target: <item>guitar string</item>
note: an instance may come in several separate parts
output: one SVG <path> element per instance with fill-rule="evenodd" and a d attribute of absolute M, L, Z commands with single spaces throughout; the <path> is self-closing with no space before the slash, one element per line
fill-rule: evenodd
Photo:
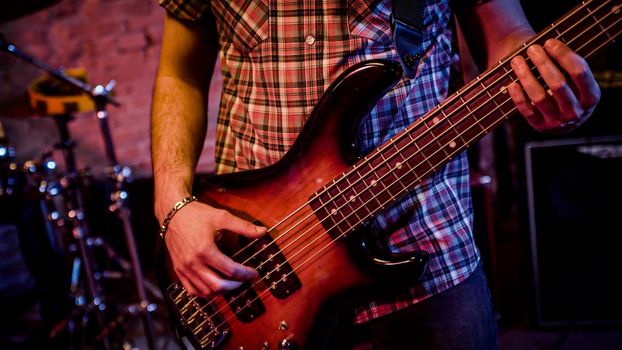
<path fill-rule="evenodd" d="M 279 226 L 289 219 L 294 215 L 306 207 L 308 203 L 305 203 L 285 217 L 276 223 L 275 223 L 273 227 Z M 230 257 L 234 258 L 244 251 L 252 246 L 253 242 L 250 242 L 235 253 Z M 579 6 L 567 14 L 566 18 L 571 17 L 586 6 Z M 533 38 L 533 41 L 537 41 L 544 35 L 549 33 L 552 29 L 549 28 Z M 329 191 L 332 187 L 326 187 L 318 193 L 315 193 L 316 198 Z M 494 69 L 484 73 L 482 76 L 477 77 L 484 80 L 487 76 L 497 71 Z M 427 121 L 426 114 L 423 117 L 417 120 L 410 126 L 415 127 L 418 122 L 423 122 L 425 118 Z M 441 104 L 437 108 L 446 102 L 451 102 L 458 97 L 452 95 Z M 347 176 L 352 174 L 352 172 L 348 173 L 340 174 L 340 181 L 343 174 L 343 178 L 347 178 Z M 464 87 L 465 91 L 477 84 L 471 84 Z M 365 161 L 371 160 L 372 154 L 364 158 Z M 332 186 L 338 184 L 333 181 L 333 183 L 328 185 Z M 282 235 L 274 239 L 275 241 L 281 237 Z M 389 140 L 388 143 L 389 143 L 394 140 Z M 600 7 L 595 10 L 596 12 Z M 269 233 L 270 229 L 266 232 Z"/>
<path fill-rule="evenodd" d="M 331 245 L 336 242 L 336 240 L 334 241 L 330 241 L 328 245 L 325 246 L 319 251 L 314 254 L 306 260 L 295 269 L 293 271 L 298 270 L 305 264 Z M 613 39 L 609 39 L 604 43 L 597 47 L 597 48 L 587 55 L 584 57 L 588 57 L 596 51 L 605 45 L 610 41 L 613 41 Z M 509 113 L 508 111 L 507 115 L 511 115 L 515 110 L 515 108 L 513 108 Z M 266 295 L 267 291 L 264 291 L 261 296 L 258 296 L 258 298 L 261 298 L 265 293 Z M 206 335 L 203 339 L 205 339 L 209 336 L 211 332 L 207 334 Z M 223 322 L 228 322 L 231 318 L 230 316 L 228 319 Z M 217 326 L 217 328 L 221 326 L 225 323 L 221 323 L 221 324 Z M 619 35 L 620 33 L 619 31 L 615 36 Z M 482 133 L 485 133 L 489 130 L 487 130 Z M 473 139 L 477 139 L 478 136 Z M 454 154 L 456 153 L 458 152 L 454 152 Z M 510 101 L 505 101 L 508 102 Z"/>
<path fill-rule="evenodd" d="M 502 106 L 503 105 L 511 100 L 507 100 L 504 102 L 503 102 Z M 420 181 L 422 177 L 423 178 L 427 176 L 426 174 L 425 176 L 423 176 L 419 179 L 416 181 Z M 512 113 L 514 110 L 514 108 L 511 112 L 507 113 L 508 115 Z M 506 74 L 505 73 L 503 77 L 506 77 L 508 75 Z M 337 226 L 342 223 L 340 221 L 340 223 L 335 226 Z M 495 111 L 499 110 L 498 109 L 498 108 L 494 110 Z M 428 159 L 432 157 L 427 157 L 429 158 L 425 160 L 430 160 Z M 464 132 L 462 135 L 458 135 L 460 136 L 464 135 Z M 391 186 L 392 185 L 387 186 L 390 188 Z M 482 117 L 482 120 L 486 117 L 486 115 L 483 119 Z M 424 148 L 428 146 L 427 145 L 425 146 L 424 147 Z M 289 259 L 288 260 L 288 261 L 292 259 L 291 258 Z M 349 202 L 346 202 L 347 205 Z M 456 153 L 458 152 L 454 152 L 454 154 Z M 410 174 L 406 174 L 404 175 L 408 175 Z M 499 78 L 497 81 L 500 80 Z M 486 132 L 489 130 L 484 131 Z M 476 136 L 475 140 L 477 138 Z M 400 179 L 396 180 L 399 181 L 399 180 Z M 460 151 L 462 150 L 457 150 Z M 433 155 L 434 156 L 436 153 Z M 601 32 L 600 34 L 602 34 Z M 471 116 L 470 114 L 469 116 Z M 460 123 L 459 121 L 458 123 Z M 582 34 L 583 34 L 583 33 L 582 32 Z M 562 33 L 562 35 L 563 35 L 563 34 Z M 561 35 L 560 34 L 560 36 L 561 36 Z M 569 41 L 569 43 L 570 43 L 570 42 Z M 493 83 L 493 85 L 494 85 L 494 84 Z M 465 90 L 466 92 L 466 89 Z M 463 91 L 463 93 L 464 93 L 464 92 Z M 466 103 L 465 102 L 465 104 L 466 104 Z M 461 105 L 461 107 L 462 107 L 462 106 Z M 490 113 L 489 114 L 490 116 Z M 461 122 L 462 122 L 462 121 L 461 120 Z M 480 132 L 480 134 L 481 134 L 481 133 Z M 437 137 L 437 139 L 438 139 L 438 138 Z M 394 183 L 395 183 L 395 182 L 394 181 Z M 343 221 L 343 220 L 342 219 L 342 221 Z M 364 221 L 364 220 L 363 219 L 363 221 Z M 306 263 L 306 262 L 305 261 L 305 263 Z M 265 292 L 264 291 L 264 293 L 265 293 Z"/>
<path fill-rule="evenodd" d="M 310 257 L 300 265 L 298 266 L 300 267 L 307 263 L 307 262 L 313 258 L 318 254 L 322 252 L 322 250 L 326 249 L 327 248 L 335 242 L 336 241 L 330 241 L 328 245 L 324 247 L 319 251 L 317 253 Z M 603 46 L 609 41 L 611 41 L 612 40 L 608 40 L 607 42 L 599 46 L 595 51 L 599 49 L 599 48 Z M 512 114 L 514 111 L 514 109 L 508 113 L 508 115 Z M 210 334 L 209 333 L 202 339 L 206 339 Z M 220 325 L 216 327 L 219 327 L 223 324 Z M 454 152 L 454 154 L 456 153 L 458 152 Z M 229 317 L 228 321 L 230 319 Z M 620 33 L 616 34 L 617 35 Z M 510 101 L 505 101 L 508 102 Z M 477 138 L 476 136 L 475 139 Z"/>
<path fill-rule="evenodd" d="M 348 177 L 354 173 L 357 169 L 356 165 L 350 169 L 350 171 L 339 175 L 339 178 L 334 180 L 323 189 L 315 194 L 307 203 L 305 203 L 278 222 L 266 232 L 268 233 L 272 231 L 272 229 L 277 227 L 284 223 L 306 207 L 312 201 L 320 198 L 324 194 L 336 187 L 341 192 L 336 195 L 342 195 L 344 191 L 338 188 L 338 186 L 343 180 L 347 181 Z M 451 103 L 472 88 L 476 86 L 478 82 L 481 83 L 481 80 L 485 79 L 498 71 L 494 69 L 474 79 L 473 84 L 468 85 L 459 91 L 460 93 L 455 94 L 438 106 L 436 111 L 434 110 L 429 112 L 435 112 L 441 109 L 439 108 L 447 103 Z M 416 121 L 404 130 L 407 131 L 419 127 L 419 124 L 430 120 L 435 113 L 429 113 Z M 364 163 L 358 164 L 359 166 L 367 164 L 376 156 L 383 156 L 381 152 L 376 152 L 369 155 L 363 159 Z M 402 137 L 407 136 L 406 133 L 400 133 L 386 143 L 387 147 L 399 141 Z M 550 28 L 531 39 L 531 42 L 535 42 L 551 32 L 554 28 Z M 243 247 L 231 256 L 234 258 L 244 251 L 252 246 L 254 242 L 251 242 Z M 463 104 L 461 107 L 463 107 L 473 100 L 481 96 L 486 90 L 479 92 L 467 101 L 462 100 Z M 387 160 L 383 160 L 378 166 L 357 180 L 357 182 L 385 164 Z M 438 120 L 443 121 L 452 117 L 456 111 L 462 111 L 458 108 L 442 118 Z M 286 231 L 277 236 L 271 244 L 275 243 L 289 232 Z M 580 7 L 569 13 L 565 18 L 568 18 L 584 8 Z M 244 263 L 248 262 L 263 250 L 259 250 L 245 261 Z M 499 82 L 503 78 L 507 77 L 507 72 L 494 82 L 491 84 L 493 85 Z M 500 61 L 498 68 L 501 68 L 508 60 Z M 598 11 L 607 4 L 602 4 L 593 11 L 594 12 Z M 563 33 L 559 35 L 560 37 L 574 27 L 571 27 Z M 317 209 L 323 209 L 327 204 L 323 204 Z M 485 103 L 478 107 L 478 109 L 487 105 L 487 103 Z M 517 53 L 526 49 L 525 47 L 519 49 Z M 426 135 L 422 134 L 417 136 L 417 139 Z M 301 222 L 309 218 L 307 217 L 301 220 Z M 431 127 L 433 128 L 437 126 L 437 123 Z M 529 61 L 528 56 L 525 60 Z M 432 131 L 431 130 L 428 126 L 428 131 Z M 430 145 L 428 143 L 424 148 Z M 386 147 L 380 147 L 383 149 Z M 511 55 L 512 57 L 516 55 Z M 391 157 L 395 155 L 394 153 Z"/>
<path fill-rule="evenodd" d="M 383 162 L 379 164 L 376 168 L 371 169 L 371 171 L 366 174 L 362 176 L 359 174 L 360 177 L 356 180 L 354 184 L 356 184 L 369 175 L 374 173 L 374 171 L 388 163 L 388 162 L 383 156 Z M 404 137 L 410 135 L 407 133 L 402 133 L 404 134 L 396 135 L 395 139 L 388 141 L 387 146 L 391 144 L 395 145 L 395 143 L 400 141 Z M 353 185 L 348 180 L 348 175 L 352 174 L 354 171 L 358 171 L 357 166 L 351 170 L 349 174 L 346 173 L 337 180 L 346 180 L 348 183 L 350 189 Z M 503 75 L 490 85 L 496 85 L 500 81 L 507 77 L 510 72 L 506 71 Z M 416 151 L 417 152 L 421 151 L 421 153 L 436 140 L 440 139 L 441 138 L 434 135 L 436 139 Z M 482 93 L 487 91 L 484 91 L 479 93 L 472 98 L 468 101 L 464 101 L 463 107 L 476 98 L 481 96 Z M 489 103 L 484 103 L 476 108 L 476 110 L 486 106 Z M 451 128 L 442 132 L 441 136 L 443 136 L 448 132 L 452 130 Z M 341 195 L 347 191 L 343 191 L 337 187 L 337 188 L 341 192 L 335 195 L 337 196 Z M 444 119 L 449 119 L 453 116 L 451 112 L 449 115 L 445 114 L 446 118 Z M 398 149 L 398 153 L 393 153 L 395 154 L 390 155 L 390 160 L 397 154 L 401 151 Z M 491 100 L 500 95 L 498 93 L 494 96 L 491 96 Z M 428 127 L 428 131 L 432 131 L 432 130 L 437 124 L 431 127 L 433 128 Z M 426 121 L 430 119 L 434 114 L 433 112 L 426 120 Z M 303 221 L 309 218 L 307 217 L 303 219 L 302 218 L 301 222 L 305 222 Z M 431 155 L 426 161 L 433 157 L 435 154 Z M 318 209 L 322 209 L 327 205 L 323 205 Z M 310 214 L 316 214 L 318 210 L 316 210 Z M 417 139 L 412 141 L 418 141 L 420 135 L 418 135 Z M 319 196 L 317 196 L 311 200 L 316 200 Z M 336 180 L 335 185 L 336 185 L 340 182 Z M 304 204 L 306 206 L 310 203 L 308 202 Z M 275 240 L 279 240 L 280 236 L 275 239 Z M 593 24 L 588 30 L 593 28 Z M 370 159 L 374 158 L 370 154 Z M 467 89 L 461 93 L 464 94 Z M 439 122 L 443 119 L 439 118 Z M 413 126 L 410 130 L 417 126 Z M 412 155 L 419 155 L 419 153 L 415 153 L 417 154 Z M 285 235 L 289 232 L 284 232 Z M 278 224 L 273 227 L 279 226 Z M 407 128 L 405 131 L 409 131 Z M 287 249 L 287 246 L 283 247 Z M 567 31 L 563 33 L 565 34 L 567 32 Z M 562 35 L 564 34 L 560 34 L 560 36 Z M 474 84 L 474 86 L 478 84 Z M 382 156 L 382 154 L 379 155 Z M 411 145 L 406 145 L 409 146 Z M 296 226 L 292 227 L 293 228 Z"/>
<path fill-rule="evenodd" d="M 332 239 L 329 243 L 314 254 L 308 258 L 294 269 L 294 271 L 298 270 L 302 267 L 309 261 L 315 257 L 316 255 L 320 253 L 331 245 L 337 241 Z M 595 51 L 596 51 L 610 41 L 612 41 L 612 38 L 597 48 L 591 53 L 584 56 L 588 57 Z M 471 141 L 476 139 L 483 134 L 487 133 L 490 129 L 490 128 L 481 132 L 475 137 Z M 512 114 L 517 109 L 513 107 L 513 109 L 503 116 L 508 116 Z M 461 150 L 458 150 L 447 157 L 453 156 Z M 507 100 L 504 104 L 511 101 Z M 265 291 L 260 297 L 268 291 Z M 505 117 L 499 119 L 500 121 Z M 616 36 L 621 33 L 617 33 Z"/>
<path fill-rule="evenodd" d="M 504 103 L 509 102 L 509 100 L 506 101 L 502 104 L 506 104 Z M 341 223 L 341 222 L 336 225 L 337 226 L 341 224 Z M 428 159 L 426 159 L 426 161 L 430 158 L 432 157 L 428 157 Z M 422 180 L 420 179 L 416 180 L 418 181 Z M 287 260 L 287 261 L 291 260 L 291 258 Z M 583 34 L 586 32 L 584 31 L 582 34 Z M 433 157 L 436 153 L 432 155 Z M 458 136 L 462 136 L 464 133 L 461 135 Z M 349 202 L 346 202 L 347 205 Z M 564 34 L 560 34 L 560 36 L 562 35 Z M 495 110 L 499 110 L 497 109 L 499 108 L 495 109 Z M 424 148 L 426 147 L 428 146 L 424 146 Z M 406 174 L 404 175 L 408 175 L 410 174 Z M 390 184 L 389 189 L 391 186 Z M 484 119 L 483 117 L 482 120 Z M 600 34 L 602 34 L 601 32 Z M 498 80 L 500 80 L 499 78 Z M 454 153 L 456 153 L 455 151 Z M 423 177 L 425 177 L 424 175 Z M 608 15 L 607 14 L 607 16 L 608 16 Z M 602 20 L 602 19 L 601 18 L 601 20 Z M 615 26 L 615 23 L 614 24 Z M 593 25 L 592 26 L 593 28 Z M 611 26 L 610 25 L 610 27 L 611 27 Z M 606 31 L 606 30 L 605 29 L 605 31 Z M 569 41 L 569 43 L 570 43 L 570 42 Z M 604 44 L 603 43 L 603 45 L 604 45 Z M 494 84 L 493 83 L 493 85 L 494 85 Z M 465 90 L 466 92 L 466 89 Z M 464 93 L 464 92 L 463 91 L 463 93 Z M 466 103 L 465 102 L 465 104 L 466 104 Z M 509 113 L 508 112 L 508 114 L 509 114 Z M 470 116 L 470 115 L 469 114 L 469 116 Z M 460 123 L 460 122 L 459 121 L 459 123 Z M 438 138 L 437 137 L 437 139 L 438 139 Z M 426 176 L 427 176 L 427 175 L 426 174 Z M 398 180 L 399 182 L 399 179 Z M 357 215 L 357 217 L 358 217 L 358 216 Z M 342 221 L 343 221 L 343 220 L 342 219 Z M 363 219 L 363 221 L 364 221 L 364 220 Z"/>
<path fill-rule="evenodd" d="M 506 101 L 502 104 L 505 104 L 506 102 L 510 102 L 508 101 L 510 100 Z M 288 260 L 288 261 L 292 259 L 291 258 L 289 259 Z M 611 27 L 614 25 L 610 26 Z M 482 120 L 484 119 L 483 117 Z M 602 34 L 601 32 L 600 34 Z M 454 153 L 456 153 L 455 151 Z M 339 225 L 338 223 L 337 225 Z M 614 24 L 615 26 L 615 23 Z M 606 33 L 606 30 L 605 31 Z M 585 45 L 584 44 L 584 46 L 585 46 Z M 601 46 L 602 46 L 602 45 L 601 44 Z M 508 112 L 508 114 L 509 114 L 509 113 Z M 464 133 L 463 132 L 463 134 L 464 134 Z M 427 175 L 426 174 L 426 176 L 427 176 Z M 399 182 L 399 179 L 398 180 Z M 390 187 L 390 186 L 389 185 L 389 187 Z M 343 221 L 343 220 L 342 219 L 342 221 Z"/>
<path fill-rule="evenodd" d="M 329 240 L 328 244 L 318 250 L 295 268 L 293 272 L 299 270 L 306 264 L 318 255 L 335 243 L 336 243 L 336 240 Z M 606 43 L 601 45 L 592 52 L 584 56 L 588 57 L 603 46 L 614 39 L 610 39 L 605 42 Z M 472 141 L 478 138 L 483 134 L 487 133 L 490 130 L 488 129 L 481 132 L 470 141 Z M 516 110 L 515 106 L 507 113 L 503 116 L 508 116 L 513 114 Z M 453 152 L 450 156 L 456 155 L 459 151 L 458 149 L 457 151 Z M 259 297 L 260 298 L 268 292 L 264 291 Z M 619 31 L 615 36 L 619 35 L 620 33 Z M 506 117 L 502 117 L 500 120 L 504 119 Z M 505 101 L 510 103 L 510 100 Z M 219 325 L 220 326 L 223 324 Z"/>
<path fill-rule="evenodd" d="M 384 162 L 379 164 L 379 166 L 374 169 L 370 169 L 372 170 L 361 178 L 363 178 L 371 173 L 374 173 L 375 170 L 380 167 L 386 164 L 386 158 Z M 490 85 L 494 85 L 496 84 L 501 80 L 507 77 L 508 73 L 509 72 L 505 72 L 505 74 L 503 75 Z M 464 104 L 465 105 L 472 100 L 476 98 L 481 96 L 482 93 L 487 91 L 482 91 L 484 92 L 480 92 L 468 101 L 463 100 Z M 290 232 L 286 231 L 279 236 L 275 238 L 273 243 L 275 243 L 285 235 L 289 233 Z M 394 144 L 402 139 L 398 137 L 394 138 L 396 139 L 389 141 L 388 144 Z M 262 250 L 260 250 L 255 254 L 246 260 L 248 261 L 242 263 L 246 263 L 256 256 L 258 254 L 262 252 Z M 300 222 L 304 222 L 316 212 L 313 212 L 306 217 L 299 221 Z M 344 178 L 347 182 L 348 178 L 346 173 L 346 176 L 340 177 L 339 180 L 343 180 Z M 451 112 L 449 115 L 445 114 L 447 120 L 453 116 Z M 280 249 L 283 251 L 288 248 L 291 244 L 289 244 Z M 537 41 L 542 35 L 532 38 L 533 41 Z M 481 107 L 485 107 L 488 103 L 485 103 L 480 106 L 476 109 L 480 109 Z M 274 228 L 279 227 L 281 223 L 277 223 L 277 224 L 272 227 Z M 450 128 L 449 130 L 445 130 L 441 136 L 445 135 L 446 133 L 447 132 L 451 130 Z M 423 150 L 431 144 L 426 144 L 428 145 L 423 146 L 422 150 Z M 376 155 L 370 155 L 369 160 L 374 159 L 372 158 Z M 334 185 L 338 185 L 340 181 L 336 181 L 335 180 Z M 576 13 L 578 10 L 573 13 L 569 13 L 568 17 Z M 468 86 L 468 88 L 470 88 L 476 86 L 477 84 L 473 84 L 472 86 Z M 304 203 L 306 204 L 302 206 L 302 208 L 306 207 L 309 203 Z M 293 225 L 290 229 L 290 230 L 296 227 L 298 225 Z M 602 5 L 595 10 L 593 11 L 598 11 L 603 5 Z M 466 87 L 462 93 L 463 94 L 468 90 Z M 432 117 L 430 115 L 430 118 L 425 118 L 424 122 L 428 120 Z M 322 205 L 319 209 L 323 209 L 326 205 Z M 434 127 L 436 124 L 431 128 L 428 128 L 431 132 Z M 319 196 L 318 194 L 316 197 L 311 200 L 313 200 L 320 197 Z M 567 33 L 568 29 L 562 34 L 560 34 L 560 36 L 566 33 Z M 361 180 L 359 179 L 355 182 L 355 184 L 359 182 Z M 343 190 L 342 193 L 338 193 L 337 196 L 343 194 Z M 329 190 L 334 187 L 330 187 L 326 189 Z M 257 267 L 260 267 L 264 264 L 262 263 Z M 390 159 L 392 159 L 395 154 L 393 154 Z M 299 211 L 296 211 L 292 214 L 295 214 Z M 296 240 L 291 243 L 296 243 L 297 238 Z M 436 137 L 437 140 L 441 137 Z M 359 170 L 355 168 L 354 171 L 355 171 Z M 588 30 L 589 29 L 595 25 L 592 25 Z M 454 97 L 454 99 L 460 97 L 458 96 L 459 97 Z M 395 135 L 398 136 L 404 136 L 402 135 Z M 479 78 L 480 81 L 483 78 Z M 413 128 L 416 127 L 413 124 Z M 418 139 L 420 135 L 417 135 Z M 423 117 L 419 120 L 424 119 Z M 479 82 L 475 81 L 475 83 Z M 432 157 L 428 157 L 428 159 L 430 158 Z M 322 192 L 320 192 L 321 196 Z M 496 97 L 495 95 L 493 98 Z M 299 238 L 302 237 L 301 235 Z M 273 229 L 269 230 L 270 231 Z M 243 250 L 245 249 L 240 249 Z"/>

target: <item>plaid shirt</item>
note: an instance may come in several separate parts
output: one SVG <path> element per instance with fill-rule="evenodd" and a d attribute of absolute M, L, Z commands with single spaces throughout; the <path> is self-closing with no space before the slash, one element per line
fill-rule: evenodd
<path fill-rule="evenodd" d="M 216 138 L 216 173 L 264 167 L 279 160 L 293 143 L 315 104 L 332 81 L 348 67 L 358 62 L 378 58 L 398 60 L 392 44 L 389 20 L 391 5 L 389 0 L 277 1 L 260 0 L 158 0 L 168 12 L 180 19 L 199 20 L 211 9 L 218 27 L 224 81 Z M 479 261 L 479 253 L 474 245 L 472 233 L 472 210 L 468 181 L 468 165 L 464 152 L 424 182 L 405 198 L 376 218 L 373 224 L 384 233 L 379 243 L 394 252 L 422 250 L 430 254 L 429 267 L 419 283 L 408 292 L 390 300 L 379 300 L 358 309 L 356 321 L 363 322 L 408 306 L 449 288 L 466 279 L 475 269 Z M 363 153 L 373 150 L 446 98 L 452 55 L 449 0 L 428 1 L 424 13 L 424 45 L 429 48 L 421 62 L 416 77 L 411 80 L 404 78 L 382 99 L 362 122 L 357 142 Z"/>

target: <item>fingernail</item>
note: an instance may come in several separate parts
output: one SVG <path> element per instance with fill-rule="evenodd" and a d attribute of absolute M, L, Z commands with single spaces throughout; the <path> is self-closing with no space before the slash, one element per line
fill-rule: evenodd
<path fill-rule="evenodd" d="M 261 226 L 255 226 L 255 229 L 256 233 L 264 233 L 266 232 L 266 228 Z"/>
<path fill-rule="evenodd" d="M 548 39 L 544 44 L 545 48 L 546 48 L 550 49 L 555 47 L 556 45 L 556 41 L 552 39 Z"/>
<path fill-rule="evenodd" d="M 538 52 L 537 47 L 536 45 L 532 45 L 527 48 L 527 53 L 531 55 L 532 55 Z"/>

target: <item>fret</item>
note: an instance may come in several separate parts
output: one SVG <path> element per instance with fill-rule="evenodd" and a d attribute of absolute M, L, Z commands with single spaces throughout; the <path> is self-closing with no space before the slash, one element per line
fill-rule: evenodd
<path fill-rule="evenodd" d="M 382 149 L 378 149 L 371 154 L 368 161 L 369 164 L 371 169 L 376 169 L 384 163 L 384 161 L 381 156 L 381 152 L 384 148 L 383 146 Z"/>
<path fill-rule="evenodd" d="M 385 204 L 389 202 L 391 199 L 390 193 L 388 193 L 387 189 L 389 188 L 385 186 L 386 180 L 382 179 L 384 180 L 378 182 L 378 186 L 377 184 L 378 190 L 373 194 L 382 205 L 380 209 L 383 209 Z"/>
<path fill-rule="evenodd" d="M 486 93 L 489 98 L 493 98 L 493 96 L 490 92 L 488 88 L 486 88 L 480 81 L 480 85 Z"/>
<path fill-rule="evenodd" d="M 345 179 L 345 180 L 348 186 L 348 187 L 352 187 L 352 184 L 347 176 L 343 178 Z"/>
<path fill-rule="evenodd" d="M 602 11 L 598 11 L 604 13 L 601 15 L 602 19 L 600 22 L 604 28 L 602 31 L 606 36 L 608 38 L 613 38 L 612 31 L 613 27 L 617 26 L 619 30 L 620 24 L 615 22 L 619 21 L 620 6 L 619 4 L 616 6 L 610 7 L 603 7 Z"/>
<path fill-rule="evenodd" d="M 397 178 L 394 182 L 394 185 L 399 185 L 401 188 L 398 189 L 397 192 L 394 192 L 393 199 L 395 199 L 395 196 L 399 195 L 400 192 L 409 188 L 408 186 L 407 186 L 403 183 L 401 178 Z"/>
<path fill-rule="evenodd" d="M 506 64 L 502 64 L 498 67 L 501 69 L 503 69 L 504 73 L 506 73 L 506 74 L 512 71 L 512 70 L 508 68 Z"/>
<path fill-rule="evenodd" d="M 499 125 L 516 110 L 506 87 L 517 79 L 507 59 L 499 61 L 497 66 L 479 76 L 426 115 L 409 126 L 401 133 L 353 167 L 350 173 L 340 180 L 340 184 L 331 183 L 330 187 L 339 188 L 338 192 L 328 189 L 314 201 L 333 209 L 343 206 L 345 212 L 330 214 L 330 219 L 341 231 L 346 232 L 383 209 L 404 193 L 410 190 L 447 161 Z M 617 23 L 621 16 L 612 14 L 620 11 L 620 0 L 609 1 L 596 0 L 585 2 L 582 8 L 573 11 L 519 48 L 514 54 L 526 56 L 525 49 L 532 44 L 543 44 L 548 38 L 556 37 L 583 55 L 590 55 L 609 41 L 612 35 L 617 36 L 622 29 L 622 23 Z M 541 82 L 539 72 L 533 71 Z M 531 70 L 534 65 L 528 60 Z"/>
<path fill-rule="evenodd" d="M 371 196 L 371 200 L 372 198 L 376 203 L 376 207 L 383 208 L 383 204 L 373 192 L 370 192 Z"/>
<path fill-rule="evenodd" d="M 607 29 L 602 25 L 601 21 L 597 18 L 595 16 L 591 10 L 586 5 L 586 10 L 591 14 L 590 19 L 591 17 L 594 21 L 599 27 L 602 31 L 602 32 L 607 33 Z"/>
<path fill-rule="evenodd" d="M 471 110 L 467 103 L 466 102 L 461 95 L 460 97 L 459 95 L 459 100 L 460 98 L 461 102 L 463 102 L 463 107 L 467 109 L 470 113 L 471 111 Z"/>
<path fill-rule="evenodd" d="M 451 156 L 450 155 L 447 150 L 447 147 L 452 148 L 450 149 L 456 148 L 457 144 L 456 142 L 452 140 L 443 147 L 440 150 L 444 153 L 445 157 Z"/>
<path fill-rule="evenodd" d="M 397 142 L 393 142 L 392 145 L 392 146 L 395 151 L 396 156 L 400 158 L 402 162 L 403 160 L 404 162 L 404 158 L 403 151 L 408 147 L 398 147 Z"/>
<path fill-rule="evenodd" d="M 357 210 L 356 208 L 352 206 L 352 203 L 356 201 L 357 200 L 357 196 L 355 195 L 351 195 L 346 199 L 348 199 L 346 203 L 351 212 L 356 218 L 356 219 L 360 221 L 360 219 L 358 215 Z M 351 214 L 347 217 L 350 218 L 351 218 Z M 348 221 L 350 219 L 346 220 Z"/>
<path fill-rule="evenodd" d="M 387 160 L 386 159 L 384 156 L 383 152 L 379 153 L 380 157 L 382 160 L 382 161 L 386 163 Z"/>
<path fill-rule="evenodd" d="M 451 117 L 446 117 L 444 113 L 443 114 L 445 117 L 444 120 L 448 125 L 449 123 L 449 126 L 453 128 L 454 126 L 454 122 L 453 122 Z"/>
<path fill-rule="evenodd" d="M 360 179 L 364 179 L 364 176 L 360 174 L 360 170 L 356 168 L 355 173 L 359 180 Z M 361 164 L 367 167 L 369 166 L 369 163 L 367 162 L 367 158 L 365 158 L 365 162 L 364 162 Z"/>

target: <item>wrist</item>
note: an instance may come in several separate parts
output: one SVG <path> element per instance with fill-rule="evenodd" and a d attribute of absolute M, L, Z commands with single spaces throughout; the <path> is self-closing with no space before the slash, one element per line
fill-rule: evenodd
<path fill-rule="evenodd" d="M 184 207 L 192 202 L 197 200 L 196 196 L 191 195 L 186 197 L 175 203 L 172 207 L 167 213 L 161 224 L 159 233 L 162 239 L 164 239 L 166 234 L 168 230 L 168 227 L 171 221 L 174 217 L 178 211 L 182 210 Z"/>
<path fill-rule="evenodd" d="M 182 200 L 191 196 L 191 192 L 187 190 L 172 190 L 170 189 L 166 191 L 155 191 L 154 200 L 154 213 L 159 224 L 161 224 L 165 219 L 170 210 L 174 207 L 176 203 Z"/>

